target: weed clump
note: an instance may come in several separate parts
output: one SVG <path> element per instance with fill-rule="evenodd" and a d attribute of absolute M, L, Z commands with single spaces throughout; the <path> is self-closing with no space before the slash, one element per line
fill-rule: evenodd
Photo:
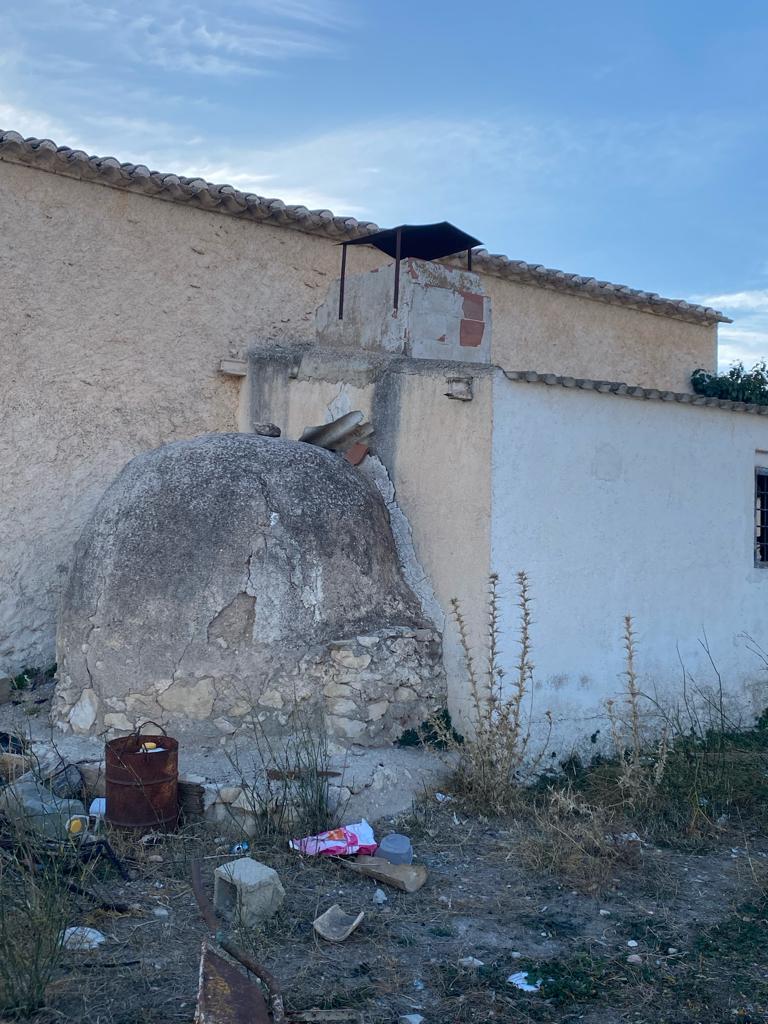
<path fill-rule="evenodd" d="M 454 598 L 451 603 L 453 615 L 457 626 L 469 684 L 472 718 L 472 732 L 457 743 L 455 733 L 442 730 L 441 743 L 458 754 L 458 764 L 454 781 L 456 791 L 470 807 L 482 813 L 506 813 L 519 801 L 521 784 L 533 777 L 545 753 L 548 737 L 537 745 L 534 741 L 532 726 L 533 670 L 531 629 L 532 623 L 532 600 L 528 575 L 520 571 L 516 576 L 518 604 L 520 615 L 517 642 L 519 649 L 513 677 L 508 683 L 501 659 L 501 638 L 499 576 L 493 573 L 489 578 L 487 613 L 487 654 L 484 672 L 478 671 L 470 643 L 468 629 L 459 601 Z M 551 725 L 550 714 L 545 712 L 547 727 Z"/>
<path fill-rule="evenodd" d="M 257 828 L 256 838 L 263 840 L 284 840 L 286 836 L 315 834 L 338 825 L 346 805 L 338 799 L 343 774 L 332 769 L 329 740 L 320 711 L 316 708 L 306 708 L 297 701 L 289 714 L 284 731 L 276 737 L 268 733 L 261 720 L 258 708 L 254 706 L 244 718 L 248 728 L 250 750 L 246 761 L 236 751 L 230 755 L 230 760 L 238 775 L 242 793 L 239 806 L 230 808 L 234 824 Z"/>
<path fill-rule="evenodd" d="M 35 850 L 30 847 L 12 853 L 3 851 L 0 860 L 0 1015 L 5 1019 L 24 1019 L 46 1005 L 46 990 L 60 965 L 63 954 L 61 932 L 71 923 L 72 899 L 67 889 L 63 871 L 54 859 L 41 864 Z"/>

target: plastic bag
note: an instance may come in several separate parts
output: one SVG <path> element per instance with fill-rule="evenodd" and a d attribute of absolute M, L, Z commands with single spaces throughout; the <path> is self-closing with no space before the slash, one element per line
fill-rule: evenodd
<path fill-rule="evenodd" d="M 323 855 L 342 856 L 359 854 L 372 855 L 377 847 L 372 826 L 363 818 L 361 821 L 316 835 L 290 841 L 289 846 L 293 849 L 311 856 Z"/>

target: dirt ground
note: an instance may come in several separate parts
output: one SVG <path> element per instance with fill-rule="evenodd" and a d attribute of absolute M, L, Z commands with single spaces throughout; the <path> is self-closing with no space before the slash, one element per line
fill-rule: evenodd
<path fill-rule="evenodd" d="M 411 834 L 418 860 L 430 871 L 425 887 L 412 895 L 389 889 L 383 906 L 374 901 L 375 882 L 358 877 L 336 861 L 304 858 L 276 842 L 252 845 L 251 854 L 278 870 L 287 894 L 280 912 L 263 930 L 236 936 L 283 982 L 289 1010 L 356 1008 L 370 1024 L 392 1024 L 402 1014 L 420 1013 L 427 1024 L 459 1022 L 584 1022 L 588 1024 L 719 1024 L 768 1022 L 767 907 L 765 893 L 768 840 L 741 827 L 724 833 L 716 843 L 694 851 L 643 845 L 639 853 L 618 866 L 599 893 L 577 879 L 559 879 L 522 866 L 520 822 L 493 822 L 466 815 L 457 800 L 441 802 L 428 795 L 409 817 L 375 823 L 378 837 L 395 828 Z M 96 952 L 69 953 L 49 990 L 50 1008 L 35 1021 L 86 1021 L 90 1024 L 145 1024 L 193 1021 L 200 947 L 205 931 L 188 879 L 191 860 L 202 857 L 206 884 L 212 896 L 213 867 L 227 860 L 227 848 L 213 830 L 192 825 L 152 847 L 119 837 L 115 842 L 137 877 L 125 884 L 105 865 L 96 872 L 102 892 L 133 906 L 128 914 L 96 912 L 83 900 L 73 922 L 99 928 L 109 941 Z M 349 912 L 365 911 L 364 923 L 343 945 L 331 945 L 314 934 L 311 921 L 334 902 Z M 520 991 L 506 979 L 520 970 L 542 986 L 534 993 Z M 471 956 L 482 965 L 461 966 Z"/>

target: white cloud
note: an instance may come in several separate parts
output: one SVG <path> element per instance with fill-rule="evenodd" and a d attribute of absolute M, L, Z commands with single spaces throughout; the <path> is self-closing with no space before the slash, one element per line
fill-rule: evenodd
<path fill-rule="evenodd" d="M 16 131 L 25 136 L 32 136 L 40 138 L 51 138 L 55 141 L 59 142 L 65 131 L 63 124 L 57 120 L 31 108 L 8 102 L 0 101 L 0 129 Z M 66 144 L 75 146 L 74 131 L 68 138 Z"/>
<path fill-rule="evenodd" d="M 211 76 L 268 74 L 277 63 L 291 59 L 337 52 L 339 33 L 351 23 L 345 15 L 346 6 L 334 0 L 317 0 L 313 3 L 296 0 L 247 0 L 224 11 L 196 1 L 156 0 L 148 12 L 137 14 L 133 0 L 115 0 L 109 7 L 87 0 L 39 0 L 46 10 L 48 26 L 82 34 L 92 49 L 94 35 L 103 35 L 103 51 L 135 64 L 155 66 L 167 71 L 180 71 Z M 35 28 L 28 28 L 22 35 L 30 36 Z M 19 19 L 17 28 L 25 27 Z"/>
<path fill-rule="evenodd" d="M 719 352 L 721 368 L 726 368 L 734 362 L 742 362 L 749 368 L 757 361 L 768 358 L 768 289 L 756 289 L 714 295 L 696 296 L 693 300 L 720 310 L 733 319 L 735 323 L 721 325 L 719 331 Z"/>
<path fill-rule="evenodd" d="M 732 310 L 761 311 L 768 311 L 768 289 L 757 289 L 717 295 L 705 297 L 702 301 L 714 307 Z"/>

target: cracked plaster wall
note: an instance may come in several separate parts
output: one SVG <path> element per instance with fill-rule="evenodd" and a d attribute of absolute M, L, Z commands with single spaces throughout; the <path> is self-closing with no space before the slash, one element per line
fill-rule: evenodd
<path fill-rule="evenodd" d="M 486 366 L 316 348 L 268 353 L 253 350 L 249 359 L 252 422 L 273 421 L 290 436 L 298 436 L 307 425 L 330 422 L 338 410 L 359 409 L 373 422 L 376 432 L 371 443 L 372 454 L 358 467 L 375 481 L 387 504 L 405 578 L 421 601 L 423 611 L 443 632 L 443 654 L 451 713 L 463 727 L 469 726 L 469 698 L 463 655 L 449 610 L 452 597 L 460 600 L 475 653 L 482 659 L 486 625 L 484 607 L 490 561 L 492 385 L 493 368 Z M 474 398 L 469 403 L 446 398 L 447 376 L 471 375 Z"/>
<path fill-rule="evenodd" d="M 440 635 L 422 615 L 415 597 L 401 576 L 385 504 L 375 486 L 341 457 L 310 445 L 247 434 L 214 434 L 165 446 L 132 459 L 105 494 L 78 541 L 60 618 L 58 650 L 59 674 L 53 718 L 62 729 L 83 733 L 133 729 L 139 720 L 153 719 L 188 737 L 228 736 L 256 717 L 267 732 L 289 725 L 295 705 L 303 703 L 322 708 L 330 736 L 367 745 L 383 744 L 422 723 L 444 700 Z"/>
<path fill-rule="evenodd" d="M 241 221 L 0 161 L 0 305 L 4 313 L 0 334 L 0 634 L 0 674 L 53 662 L 57 602 L 78 532 L 114 475 L 132 456 L 163 443 L 204 433 L 237 429 L 239 382 L 216 372 L 221 357 L 241 357 L 252 337 L 267 346 L 278 340 L 312 340 L 314 310 L 338 270 L 339 251 L 330 240 L 287 229 Z M 360 266 L 375 264 L 376 255 L 359 253 Z"/>
<path fill-rule="evenodd" d="M 53 660 L 56 606 L 78 532 L 115 473 L 137 453 L 180 438 L 237 428 L 239 383 L 216 373 L 221 357 L 241 358 L 248 347 L 313 342 L 315 309 L 336 286 L 340 252 L 332 239 L 198 210 L 0 160 L 0 301 L 2 305 L 0 406 L 0 673 L 17 671 L 25 664 L 48 664 Z M 621 380 L 640 385 L 687 390 L 691 368 L 715 365 L 716 330 L 480 274 L 494 309 L 493 361 L 505 366 Z M 348 268 L 351 275 L 386 263 L 382 255 L 357 246 Z M 419 502 L 408 479 L 401 478 L 398 489 L 407 503 Z"/>

